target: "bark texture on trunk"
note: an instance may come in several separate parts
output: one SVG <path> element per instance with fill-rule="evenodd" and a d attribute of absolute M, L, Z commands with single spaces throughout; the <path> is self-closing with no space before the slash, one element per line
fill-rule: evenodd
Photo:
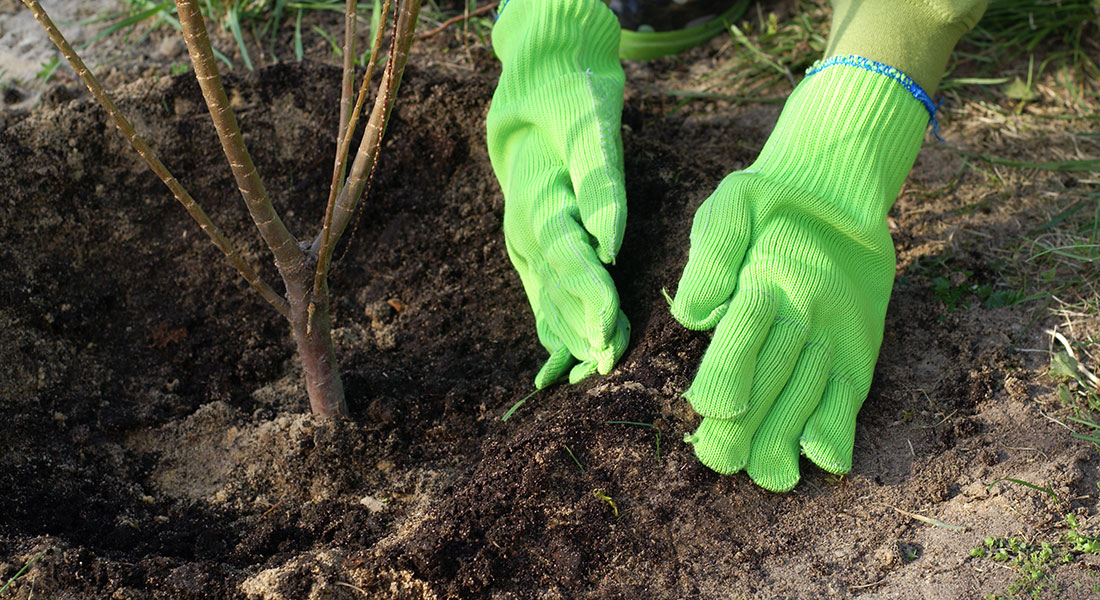
<path fill-rule="evenodd" d="M 307 392 L 313 413 L 331 418 L 348 416 L 342 381 L 332 342 L 329 294 L 326 284 L 322 289 L 291 298 L 290 322 L 293 336 L 303 368 Z"/>

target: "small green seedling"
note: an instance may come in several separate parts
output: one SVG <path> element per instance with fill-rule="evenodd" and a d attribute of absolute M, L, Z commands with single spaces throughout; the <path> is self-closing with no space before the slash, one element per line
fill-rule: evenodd
<path fill-rule="evenodd" d="M 125 137 L 243 277 L 262 298 L 287 319 L 303 367 L 306 389 L 313 412 L 326 417 L 347 416 L 348 412 L 332 341 L 328 277 L 335 245 L 348 226 L 369 183 L 408 56 L 422 0 L 395 0 L 395 23 L 388 56 L 364 134 L 349 169 L 348 161 L 352 137 L 367 97 L 384 28 L 380 27 L 359 93 L 355 96 L 354 56 L 357 0 L 346 1 L 344 53 L 337 150 L 325 213 L 319 233 L 311 239 L 299 239 L 290 232 L 275 209 L 242 138 L 242 134 L 221 80 L 198 0 L 175 0 L 178 18 L 196 76 L 222 146 L 248 211 L 272 255 L 285 291 L 281 295 L 259 275 L 159 159 L 122 113 L 36 0 L 23 0 L 99 103 L 107 110 Z M 381 10 L 383 22 L 393 0 L 386 0 Z"/>
<path fill-rule="evenodd" d="M 1019 576 L 1008 590 L 1010 596 L 1030 594 L 1036 597 L 1048 587 L 1050 577 L 1059 566 L 1071 563 L 1084 556 L 1100 556 L 1100 537 L 1083 534 L 1079 531 L 1080 523 L 1075 515 L 1067 514 L 1064 521 L 1068 531 L 1056 542 L 1033 542 L 1021 537 L 1000 538 L 986 537 L 981 545 L 969 551 L 972 558 L 984 558 L 1015 567 Z"/>
<path fill-rule="evenodd" d="M 616 518 L 619 517 L 619 510 L 616 504 L 612 498 L 600 489 L 594 489 L 592 492 L 593 496 L 603 501 L 608 504 Z"/>
<path fill-rule="evenodd" d="M 1089 434 L 1073 433 L 1074 438 L 1100 445 L 1100 438 L 1095 434 L 1100 433 L 1100 423 L 1096 422 L 1093 414 L 1100 410 L 1100 379 L 1080 363 L 1074 355 L 1070 343 L 1057 330 L 1048 330 L 1066 349 L 1054 353 L 1051 359 L 1049 371 L 1050 376 L 1059 381 L 1057 391 L 1060 402 L 1073 410 L 1075 416 L 1067 418 L 1072 422 L 1090 429 Z"/>
<path fill-rule="evenodd" d="M 526 396 L 514 403 L 505 413 L 500 420 L 507 422 L 520 407 L 521 407 L 540 390 L 536 389 Z"/>

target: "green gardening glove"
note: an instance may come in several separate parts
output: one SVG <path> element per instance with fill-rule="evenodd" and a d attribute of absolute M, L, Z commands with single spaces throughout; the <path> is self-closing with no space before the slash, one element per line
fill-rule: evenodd
<path fill-rule="evenodd" d="M 772 491 L 788 491 L 799 481 L 799 450 L 824 470 L 841 475 L 851 468 L 856 416 L 868 392 L 879 349 L 896 263 L 886 217 L 917 155 L 933 106 L 925 93 L 900 71 L 859 57 L 841 56 L 820 63 L 793 92 L 759 157 L 748 169 L 728 175 L 695 214 L 690 240 L 690 255 L 671 308 L 675 318 L 690 329 L 717 329 L 686 397 L 703 419 L 695 434 L 686 438 L 703 464 L 725 475 L 744 469 L 757 484 Z"/>
<path fill-rule="evenodd" d="M 628 345 L 629 325 L 619 306 L 619 297 L 604 263 L 613 263 L 622 241 L 626 216 L 620 124 L 625 78 L 617 57 L 620 29 L 615 16 L 600 0 L 510 0 L 493 29 L 494 48 L 502 63 L 502 72 L 487 118 L 488 149 L 493 168 L 505 196 L 504 229 L 508 254 L 519 275 L 535 316 L 539 340 L 551 356 L 534 379 L 539 390 L 568 374 L 572 384 L 596 372 L 606 375 Z"/>

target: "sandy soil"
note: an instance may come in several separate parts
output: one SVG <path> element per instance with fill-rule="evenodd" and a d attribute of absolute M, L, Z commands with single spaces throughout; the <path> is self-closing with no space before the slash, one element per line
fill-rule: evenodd
<path fill-rule="evenodd" d="M 724 58 L 721 40 L 676 59 L 629 65 L 624 134 L 630 221 L 615 277 L 634 330 L 631 348 L 611 375 L 537 393 L 506 423 L 499 417 L 528 392 L 543 356 L 520 284 L 507 261 L 500 227 L 503 202 L 485 151 L 483 120 L 499 67 L 485 48 L 441 36 L 418 46 L 405 79 L 370 198 L 332 283 L 337 345 L 354 420 L 326 423 L 310 416 L 284 322 L 251 293 L 109 124 L 106 115 L 70 80 L 62 76 L 29 107 L 20 101 L 0 116 L 0 396 L 7 424 L 0 431 L 0 584 L 44 551 L 4 598 L 244 598 L 268 600 L 382 598 L 976 598 L 1009 592 L 1020 571 L 970 554 L 988 536 L 1058 542 L 1071 513 L 1095 536 L 1100 458 L 1094 445 L 1072 437 L 1049 365 L 1050 328 L 1067 325 L 1038 302 L 989 309 L 970 289 L 1002 283 L 1006 248 L 1097 184 L 1096 175 L 989 169 L 951 147 L 1034 161 L 1095 153 L 1095 121 L 1043 121 L 1045 129 L 1029 127 L 1030 113 L 1000 123 L 983 107 L 994 100 L 951 101 L 942 132 L 947 144 L 929 140 L 890 218 L 900 264 L 875 382 L 859 418 L 852 474 L 835 478 L 804 461 L 804 482 L 784 496 L 757 489 L 744 475 L 721 477 L 698 465 L 681 437 L 697 423 L 681 398 L 710 336 L 684 330 L 672 320 L 659 290 L 674 287 L 686 257 L 691 214 L 724 175 L 751 162 L 778 116 L 779 105 L 694 102 L 680 109 L 666 91 L 689 86 L 695 73 Z M 333 149 L 339 71 L 309 60 L 229 75 L 245 134 L 278 207 L 296 232 L 311 234 L 319 223 Z M 193 80 L 168 74 L 172 58 L 135 70 L 117 69 L 119 103 L 183 182 L 271 280 L 272 270 L 240 204 Z M 1099 598 L 1100 567 L 1091 555 L 1047 570 L 1039 598 Z M 0 36 L 20 16 L 0 0 Z M 944 276 L 962 293 L 948 303 L 935 282 Z M 1057 497 L 1009 482 L 989 484 L 1006 476 L 1049 488 Z M 1075 323 L 1084 341 L 1096 314 Z M 659 430 L 608 421 L 652 422 Z M 1039 105 L 1057 112 L 1057 97 Z"/>

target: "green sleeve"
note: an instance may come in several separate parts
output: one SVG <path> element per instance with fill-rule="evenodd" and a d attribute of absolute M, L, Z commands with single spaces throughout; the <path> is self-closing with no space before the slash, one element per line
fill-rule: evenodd
<path fill-rule="evenodd" d="M 909 76 L 930 95 L 934 93 L 945 70 L 950 53 L 960 38 L 977 23 L 986 8 L 987 0 L 833 0 L 834 13 L 825 58 L 837 55 L 857 55 L 895 67 Z"/>

